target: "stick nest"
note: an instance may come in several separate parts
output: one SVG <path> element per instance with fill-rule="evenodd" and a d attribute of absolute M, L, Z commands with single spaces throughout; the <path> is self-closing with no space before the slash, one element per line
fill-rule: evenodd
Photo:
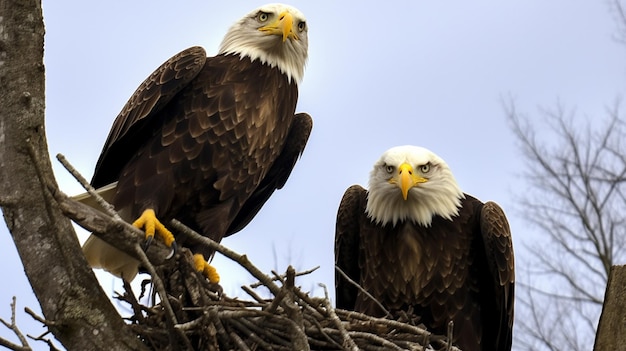
<path fill-rule="evenodd" d="M 133 315 L 129 318 L 130 326 L 150 349 L 157 350 L 193 349 L 198 350 L 416 350 L 453 349 L 443 337 L 435 336 L 418 326 L 393 320 L 372 317 L 359 313 L 332 308 L 327 292 L 324 297 L 311 297 L 294 284 L 297 274 L 291 265 L 283 276 L 274 272 L 269 286 L 261 282 L 241 288 L 251 297 L 249 301 L 225 296 L 218 285 L 211 284 L 193 268 L 191 254 L 187 249 L 181 249 L 175 257 L 156 269 L 167 292 L 167 301 L 174 312 L 176 323 L 172 322 L 161 302 L 149 307 L 140 304 L 131 289 L 129 284 L 125 284 L 125 292 L 117 297 L 132 307 Z M 278 293 L 271 299 L 261 298 L 254 290 L 263 287 Z M 145 280 L 141 286 L 147 287 L 151 280 Z"/>
<path fill-rule="evenodd" d="M 449 350 L 459 350 L 448 342 L 449 338 L 434 335 L 414 323 L 368 316 L 360 313 L 332 308 L 326 287 L 324 297 L 311 297 L 295 285 L 296 271 L 290 266 L 283 276 L 273 272 L 273 277 L 266 275 L 250 262 L 246 255 L 241 255 L 173 220 L 169 224 L 169 229 L 189 240 L 221 254 L 238 263 L 260 282 L 243 288 L 252 299 L 247 301 L 227 297 L 218 285 L 213 285 L 194 269 L 191 251 L 182 248 L 170 259 L 158 259 L 164 251 L 161 243 L 153 243 L 146 253 L 139 244 L 145 239 L 143 233 L 122 220 L 113 209 L 62 156 L 58 155 L 58 159 L 89 193 L 106 213 L 75 201 L 56 189 L 55 197 L 65 215 L 93 234 L 140 260 L 150 279 L 144 282 L 140 298 L 136 297 L 129 284 L 125 282 L 125 291 L 116 298 L 130 305 L 133 313 L 128 319 L 129 326 L 151 350 Z M 148 285 L 153 286 L 150 307 L 139 303 Z M 260 297 L 253 289 L 265 287 L 274 298 L 267 299 Z"/>

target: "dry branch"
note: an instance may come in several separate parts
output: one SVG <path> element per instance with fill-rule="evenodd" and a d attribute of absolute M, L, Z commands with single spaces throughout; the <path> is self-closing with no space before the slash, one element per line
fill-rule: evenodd
<path fill-rule="evenodd" d="M 21 345 L 15 344 L 10 341 L 0 337 L 0 345 L 14 351 L 28 351 L 32 350 L 30 347 L 26 338 L 21 332 L 18 327 L 16 323 L 16 298 L 17 297 L 13 296 L 11 305 L 11 317 L 10 322 L 5 321 L 4 319 L 0 318 L 0 322 L 7 328 L 13 332 L 20 341 Z"/>

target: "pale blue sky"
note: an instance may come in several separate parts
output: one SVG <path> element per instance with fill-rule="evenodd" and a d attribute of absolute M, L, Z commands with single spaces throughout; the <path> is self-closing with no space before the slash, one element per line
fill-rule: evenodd
<path fill-rule="evenodd" d="M 536 240 L 521 217 L 513 211 L 515 196 L 529 186 L 519 175 L 524 165 L 506 121 L 500 98 L 513 95 L 520 109 L 535 115 L 539 106 L 552 106 L 557 100 L 586 116 L 604 116 L 605 107 L 624 95 L 626 78 L 625 49 L 613 40 L 617 28 L 607 2 L 583 0 L 448 1 L 450 0 L 372 2 L 292 1 L 307 17 L 309 28 L 309 61 L 300 92 L 298 111 L 308 112 L 314 119 L 313 132 L 303 156 L 284 189 L 276 193 L 246 229 L 222 242 L 236 251 L 244 253 L 263 271 L 284 271 L 289 263 L 302 270 L 321 265 L 318 271 L 296 282 L 320 296 L 319 282 L 334 287 L 333 258 L 334 224 L 338 203 L 346 187 L 358 183 L 365 186 L 371 166 L 383 151 L 395 145 L 412 144 L 428 147 L 447 161 L 464 191 L 484 200 L 495 200 L 503 206 L 511 222 L 518 263 L 525 259 L 522 243 Z M 166 59 L 191 45 L 201 45 L 213 56 L 229 25 L 264 2 L 253 1 L 125 1 L 89 2 L 56 0 L 43 2 L 46 25 L 45 59 L 47 78 L 46 126 L 51 156 L 61 152 L 89 179 L 113 119 L 141 81 Z M 5 224 L 0 225 L 2 279 L 6 282 L 0 293 L 0 318 L 9 319 L 11 296 L 18 296 L 18 322 L 24 332 L 37 335 L 43 330 L 22 312 L 24 305 L 38 309 Z M 241 294 L 239 287 L 253 279 L 219 256 L 215 260 L 227 295 Z M 54 159 L 56 177 L 62 190 L 72 195 L 82 190 Z M 15 339 L 6 329 L 0 326 L 0 336 Z M 87 236 L 82 231 L 78 236 L 82 242 Z M 45 345 L 32 343 L 38 349 L 46 349 Z"/>

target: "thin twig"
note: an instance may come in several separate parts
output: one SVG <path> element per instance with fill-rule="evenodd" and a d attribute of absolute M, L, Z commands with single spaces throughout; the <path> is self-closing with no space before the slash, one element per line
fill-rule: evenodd
<path fill-rule="evenodd" d="M 194 350 L 188 338 L 182 330 L 175 328 L 178 322 L 171 305 L 167 297 L 167 293 L 163 284 L 154 267 L 150 262 L 145 253 L 139 244 L 135 244 L 135 254 L 140 260 L 143 266 L 148 272 L 151 275 L 153 284 L 161 298 L 161 303 L 165 311 L 167 317 L 166 321 L 168 325 L 168 329 L 174 332 L 184 343 L 188 350 Z"/>
<path fill-rule="evenodd" d="M 329 318 L 338 329 L 342 339 L 342 345 L 350 350 L 355 351 L 359 350 L 357 346 L 353 340 L 348 333 L 343 324 L 335 312 L 335 309 L 331 306 L 328 291 L 326 285 L 320 283 L 319 286 L 323 288 L 324 294 L 325 296 L 324 303 L 328 312 Z"/>
<path fill-rule="evenodd" d="M 299 272 L 296 273 L 296 277 L 310 274 L 314 272 L 320 268 L 319 264 L 318 266 L 315 267 L 305 271 Z M 249 285 L 252 288 L 256 288 L 261 286 L 264 285 L 260 281 Z M 279 275 L 273 278 L 274 281 L 278 281 L 284 279 L 284 275 Z"/>
<path fill-rule="evenodd" d="M 302 315 L 302 311 L 294 301 L 295 281 L 295 269 L 290 265 L 289 265 L 285 274 L 284 289 L 289 292 L 281 305 L 285 308 L 287 315 L 294 323 L 290 324 L 292 346 L 294 350 L 309 350 L 310 348 L 307 340 L 307 336 L 304 330 L 304 324 Z"/>
<path fill-rule="evenodd" d="M 260 296 L 248 286 L 241 286 L 242 290 L 245 292 L 258 302 L 263 304 L 268 302 L 264 299 Z"/>
<path fill-rule="evenodd" d="M 174 327 L 177 329 L 185 331 L 190 331 L 196 329 L 197 329 L 201 326 L 206 323 L 206 322 L 209 318 L 210 317 L 208 311 L 204 311 L 206 312 L 201 316 L 200 317 L 188 322 L 181 324 L 176 324 Z"/>
<path fill-rule="evenodd" d="M 251 351 L 251 350 L 240 337 L 236 333 L 232 332 L 229 334 L 234 343 L 238 348 L 239 350 L 246 351 Z"/>
<path fill-rule="evenodd" d="M 57 159 L 65 168 L 81 185 L 95 200 L 106 212 L 110 216 L 117 220 L 122 220 L 114 207 L 101 197 L 96 190 L 68 161 L 63 154 L 60 153 L 56 155 Z"/>
<path fill-rule="evenodd" d="M 50 331 L 47 331 L 40 335 L 41 336 L 36 337 L 29 335 L 27 336 L 32 339 L 32 340 L 45 342 L 48 346 L 50 351 L 60 351 L 53 343 L 50 339 L 44 337 L 49 334 L 50 334 Z"/>
<path fill-rule="evenodd" d="M 123 280 L 124 295 L 120 295 L 118 294 L 117 298 L 125 301 L 130 304 L 134 314 L 135 318 L 138 323 L 144 323 L 145 319 L 142 313 L 141 306 L 133 292 L 129 281 Z"/>
<path fill-rule="evenodd" d="M 340 268 L 336 265 L 335 266 L 335 270 L 346 280 L 351 284 L 355 286 L 358 290 L 370 299 L 384 312 L 386 317 L 392 318 L 392 316 L 390 312 L 375 298 L 367 291 L 363 288 L 356 282 L 352 279 Z"/>
<path fill-rule="evenodd" d="M 275 296 L 280 293 L 280 287 L 277 286 L 270 277 L 262 272 L 250 262 L 246 255 L 241 255 L 231 250 L 207 237 L 205 237 L 197 233 L 179 221 L 174 219 L 170 222 L 172 228 L 187 236 L 192 240 L 203 244 L 212 250 L 217 251 L 232 260 L 236 262 L 244 268 L 257 279 L 263 283 Z"/>
<path fill-rule="evenodd" d="M 3 338 L 0 338 L 0 345 L 16 351 L 28 351 L 32 350 L 29 345 L 27 340 L 21 332 L 18 327 L 16 323 L 16 298 L 14 295 L 12 298 L 12 303 L 10 304 L 11 310 L 11 319 L 10 323 L 5 321 L 4 319 L 0 318 L 0 322 L 6 327 L 12 331 L 18 338 L 22 345 L 18 345 L 11 342 Z"/>
<path fill-rule="evenodd" d="M 274 313 L 280 305 L 287 294 L 287 290 L 284 286 L 282 287 L 277 295 L 275 295 L 271 302 L 264 308 L 264 312 L 265 311 L 269 313 Z"/>
<path fill-rule="evenodd" d="M 272 345 L 259 337 L 259 333 L 263 333 L 266 329 L 257 326 L 251 323 L 248 323 L 248 319 L 233 319 L 228 322 L 234 326 L 240 331 L 244 334 L 243 336 L 250 338 L 252 342 L 258 345 L 263 349 L 272 349 Z"/>
<path fill-rule="evenodd" d="M 32 317 L 32 318 L 41 323 L 47 326 L 55 326 L 58 324 L 54 321 L 47 320 L 40 316 L 36 314 L 33 310 L 28 307 L 25 307 L 24 311 Z"/>

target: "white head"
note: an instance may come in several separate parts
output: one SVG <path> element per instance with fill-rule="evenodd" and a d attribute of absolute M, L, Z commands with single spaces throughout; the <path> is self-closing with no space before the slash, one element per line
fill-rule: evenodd
<path fill-rule="evenodd" d="M 298 83 L 302 80 L 308 55 L 308 27 L 304 15 L 298 10 L 291 6 L 277 3 L 265 5 L 253 11 L 231 26 L 220 46 L 219 54 L 236 54 L 242 57 L 248 57 L 253 61 L 258 59 L 273 67 L 277 67 L 292 80 Z"/>
<path fill-rule="evenodd" d="M 465 197 L 447 164 L 439 157 L 431 151 L 421 147 L 407 145 L 392 148 L 386 151 L 376 163 L 370 174 L 366 212 L 370 218 L 378 224 L 385 225 L 391 223 L 395 226 L 399 222 L 409 220 L 421 226 L 430 226 L 433 216 L 437 215 L 450 219 L 458 214 L 461 199 Z"/>

